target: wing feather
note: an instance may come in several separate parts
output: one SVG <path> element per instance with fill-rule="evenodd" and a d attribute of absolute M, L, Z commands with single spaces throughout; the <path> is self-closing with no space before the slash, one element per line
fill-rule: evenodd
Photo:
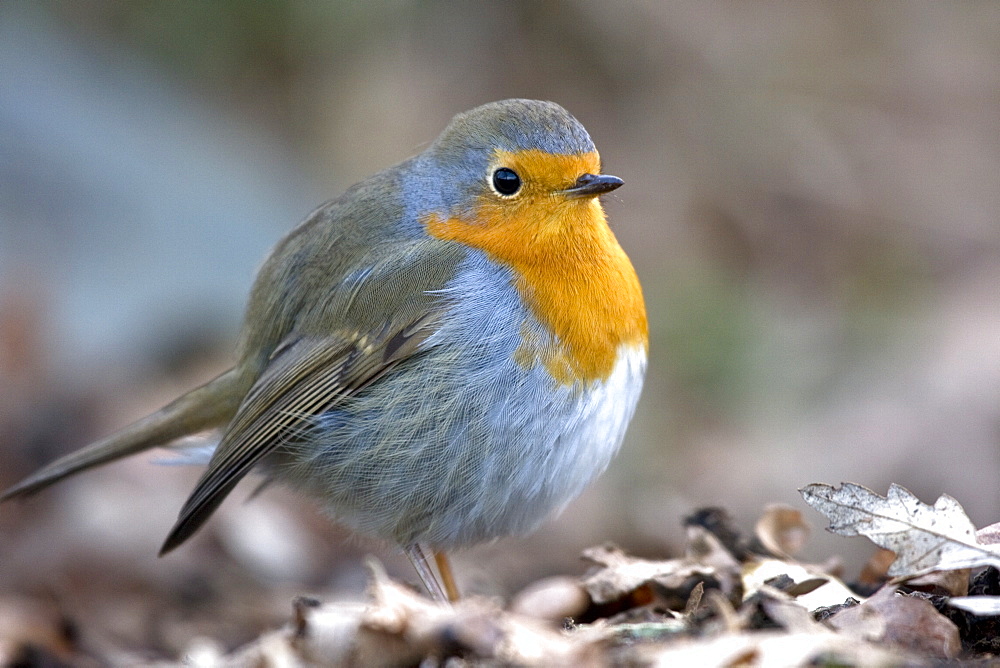
<path fill-rule="evenodd" d="M 163 545 L 161 555 L 175 548 L 196 532 L 250 469 L 289 437 L 299 432 L 310 418 L 327 410 L 348 396 L 359 391 L 404 359 L 418 351 L 419 345 L 433 332 L 436 313 L 428 312 L 401 327 L 386 325 L 379 332 L 333 336 L 318 339 L 302 338 L 290 340 L 281 346 L 265 371 L 243 401 L 206 470 L 179 514 L 178 519 Z"/>

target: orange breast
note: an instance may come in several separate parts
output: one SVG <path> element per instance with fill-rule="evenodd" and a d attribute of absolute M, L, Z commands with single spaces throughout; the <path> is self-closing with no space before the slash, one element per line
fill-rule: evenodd
<path fill-rule="evenodd" d="M 515 286 L 532 312 L 551 334 L 548 340 L 540 340 L 526 328 L 518 359 L 526 368 L 540 362 L 562 384 L 603 380 L 612 373 L 621 345 L 648 346 L 646 313 L 640 285 L 632 265 L 607 224 L 603 210 L 597 198 L 575 199 L 558 194 L 582 173 L 599 173 L 599 160 L 595 154 L 556 156 L 525 151 L 519 154 L 518 170 L 530 190 L 517 200 L 501 200 L 489 193 L 483 194 L 471 220 L 431 216 L 424 223 L 430 236 L 463 243 L 486 252 L 491 258 L 512 268 L 517 276 Z"/>

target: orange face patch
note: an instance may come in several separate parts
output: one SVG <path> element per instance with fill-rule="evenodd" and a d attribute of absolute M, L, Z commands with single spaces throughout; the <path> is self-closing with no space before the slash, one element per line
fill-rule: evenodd
<path fill-rule="evenodd" d="M 429 217 L 424 223 L 430 236 L 458 242 L 483 250 L 496 261 L 512 267 L 517 277 L 516 289 L 537 318 L 552 333 L 552 341 L 537 341 L 527 335 L 517 358 L 524 367 L 541 362 L 553 377 L 565 384 L 606 379 L 612 372 L 622 344 L 647 345 L 647 323 L 641 288 L 634 269 L 609 228 L 597 197 L 573 197 L 563 194 L 583 173 L 600 174 L 600 160 L 598 154 L 555 155 L 533 150 L 512 153 L 497 151 L 489 174 L 484 175 L 483 190 L 471 219 Z M 494 192 L 487 181 L 494 170 L 503 166 L 515 170 L 523 184 L 516 194 L 504 197 Z"/>

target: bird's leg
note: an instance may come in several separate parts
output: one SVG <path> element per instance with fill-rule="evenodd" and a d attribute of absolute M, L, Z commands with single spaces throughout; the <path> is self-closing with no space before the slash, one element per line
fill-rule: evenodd
<path fill-rule="evenodd" d="M 445 592 L 452 603 L 457 602 L 461 597 L 460 593 L 457 586 L 449 560 L 445 552 L 434 550 L 434 556 L 435 560 Z"/>
<path fill-rule="evenodd" d="M 443 603 L 448 603 L 449 599 L 430 565 L 422 548 L 419 544 L 414 544 L 404 549 L 404 552 L 413 565 L 425 588 L 434 600 Z"/>

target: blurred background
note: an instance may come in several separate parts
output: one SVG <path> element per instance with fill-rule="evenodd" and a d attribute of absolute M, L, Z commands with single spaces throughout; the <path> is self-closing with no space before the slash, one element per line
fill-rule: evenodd
<path fill-rule="evenodd" d="M 944 492 L 960 500 L 978 527 L 1000 520 L 1000 9 L 995 2 L 758 2 L 440 1 L 326 2 L 301 0 L 0 3 L 0 485 L 7 486 L 50 459 L 140 417 L 230 365 L 233 342 L 255 269 L 280 237 L 319 204 L 361 178 L 422 150 L 457 112 L 506 96 L 551 99 L 568 108 L 590 130 L 608 171 L 627 183 L 605 202 L 612 225 L 642 278 L 651 320 L 651 359 L 645 394 L 621 455 L 600 482 L 539 533 L 458 554 L 455 563 L 465 589 L 508 596 L 540 576 L 582 573 L 581 548 L 609 540 L 644 556 L 676 556 L 682 548 L 681 518 L 699 505 L 723 505 L 747 532 L 767 502 L 802 508 L 816 529 L 805 559 L 843 555 L 852 578 L 870 551 L 866 541 L 829 537 L 795 491 L 805 483 L 853 481 L 883 493 L 893 481 L 931 503 Z M 413 580 L 408 565 L 388 548 L 331 527 L 314 505 L 278 488 L 243 504 L 253 485 L 245 483 L 195 539 L 163 560 L 154 555 L 200 471 L 152 464 L 171 455 L 158 452 L 87 473 L 25 502 L 0 506 L 0 609 L 70 620 L 87 642 L 173 655 L 200 634 L 233 646 L 286 619 L 294 594 L 360 598 L 365 585 L 364 554 L 376 554 L 398 576 Z"/>

